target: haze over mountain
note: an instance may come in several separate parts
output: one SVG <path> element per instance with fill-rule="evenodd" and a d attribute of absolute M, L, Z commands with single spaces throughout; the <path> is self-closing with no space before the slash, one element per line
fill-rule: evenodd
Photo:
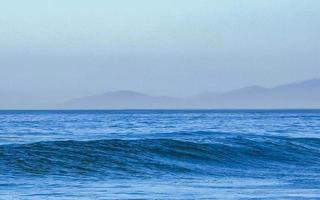
<path fill-rule="evenodd" d="M 77 97 L 89 96 L 123 89 L 161 96 L 165 95 L 179 97 L 188 96 L 206 91 L 227 91 L 252 85 L 260 85 L 270 88 L 286 83 L 320 77 L 320 42 L 319 38 L 320 0 L 267 0 L 263 1 L 251 0 L 238 1 L 232 0 L 203 0 L 199 1 L 173 0 L 152 1 L 148 0 L 126 1 L 33 0 L 25 1 L 1 1 L 0 12 L 0 108 L 25 109 L 41 108 Z"/>
<path fill-rule="evenodd" d="M 216 109 L 225 109 L 255 109 L 298 108 L 320 108 L 320 79 L 314 79 L 306 81 L 279 86 L 272 88 L 266 88 L 259 86 L 254 86 L 242 88 L 219 94 L 215 93 L 205 93 L 188 97 L 180 98 L 165 96 L 155 96 L 132 91 L 118 91 L 108 92 L 104 94 L 74 99 L 61 105 L 60 108 L 73 109 L 181 109 L 185 108 L 194 109 Z"/>

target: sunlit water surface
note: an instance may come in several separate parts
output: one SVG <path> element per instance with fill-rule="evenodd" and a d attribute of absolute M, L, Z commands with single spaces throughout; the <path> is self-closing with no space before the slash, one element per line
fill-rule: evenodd
<path fill-rule="evenodd" d="M 239 110 L 213 111 L 178 111 L 136 110 L 134 111 L 0 111 L 0 199 L 215 199 L 248 199 L 252 198 L 267 199 L 316 199 L 320 197 L 320 110 L 312 110 L 252 111 Z"/>

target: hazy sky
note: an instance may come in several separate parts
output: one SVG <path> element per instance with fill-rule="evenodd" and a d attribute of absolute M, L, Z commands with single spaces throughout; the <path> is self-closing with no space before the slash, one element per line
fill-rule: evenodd
<path fill-rule="evenodd" d="M 19 93 L 37 95 L 42 94 L 49 97 L 49 93 L 62 98 L 94 94 L 119 89 L 134 90 L 147 93 L 180 96 L 206 91 L 218 91 L 250 85 L 272 86 L 293 81 L 320 77 L 320 44 L 319 40 L 320 30 L 320 0 L 314 0 L 181 0 L 163 0 L 159 1 L 145 0 L 115 0 L 111 1 L 105 0 L 31 0 L 25 1 L 12 0 L 0 2 L 0 92 L 5 93 Z"/>

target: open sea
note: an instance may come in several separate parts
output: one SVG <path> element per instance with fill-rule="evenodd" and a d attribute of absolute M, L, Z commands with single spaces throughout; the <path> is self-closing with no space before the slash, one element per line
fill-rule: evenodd
<path fill-rule="evenodd" d="M 6 200 L 15 199 L 31 200 L 70 199 L 83 200 L 92 199 L 96 200 L 105 199 L 320 199 L 320 110 L 123 110 L 121 111 L 0 111 L 0 199 Z"/>

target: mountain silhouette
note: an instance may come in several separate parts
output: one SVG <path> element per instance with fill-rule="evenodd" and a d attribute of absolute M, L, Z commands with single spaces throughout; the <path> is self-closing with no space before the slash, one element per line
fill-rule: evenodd
<path fill-rule="evenodd" d="M 254 86 L 242 88 L 223 93 L 205 93 L 188 97 L 180 98 L 165 96 L 158 96 L 150 95 L 133 91 L 117 91 L 109 92 L 99 95 L 92 96 L 74 99 L 67 102 L 62 105 L 63 108 L 72 109 L 287 109 L 310 108 L 320 108 L 320 79 L 314 79 L 305 81 L 283 85 L 272 88 L 267 88 L 259 86 Z"/>

